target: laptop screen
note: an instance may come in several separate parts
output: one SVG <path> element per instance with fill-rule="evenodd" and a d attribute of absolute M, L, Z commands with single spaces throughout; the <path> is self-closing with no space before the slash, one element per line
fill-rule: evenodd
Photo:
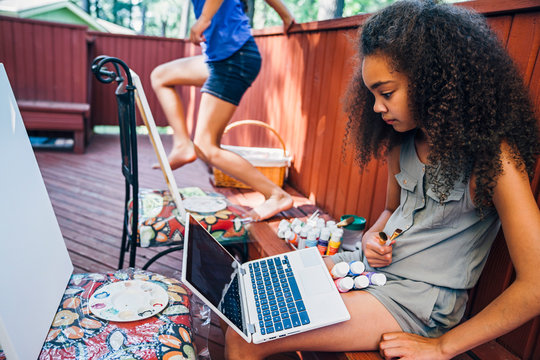
<path fill-rule="evenodd" d="M 238 284 L 239 279 L 238 274 L 240 263 L 233 257 L 189 214 L 189 227 L 187 241 L 187 261 L 185 275 L 186 280 L 199 291 L 199 293 L 209 301 L 243 332 L 246 333 L 243 322 L 242 317 L 241 303 Z"/>

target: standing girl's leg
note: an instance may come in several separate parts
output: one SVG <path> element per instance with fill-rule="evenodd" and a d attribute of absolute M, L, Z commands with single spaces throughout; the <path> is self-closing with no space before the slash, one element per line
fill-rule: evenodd
<path fill-rule="evenodd" d="M 174 86 L 183 85 L 202 86 L 208 77 L 208 70 L 203 55 L 178 59 L 158 66 L 151 72 L 151 83 L 154 91 L 161 105 L 167 119 L 173 131 L 173 147 L 168 157 L 170 165 L 173 170 L 196 159 L 196 154 L 191 140 L 186 127 L 184 107 Z"/>
<path fill-rule="evenodd" d="M 202 93 L 201 100 L 194 141 L 196 146 L 197 155 L 206 162 L 241 181 L 264 195 L 266 201 L 255 208 L 251 215 L 256 219 L 266 219 L 292 206 L 293 202 L 291 196 L 267 178 L 247 161 L 235 153 L 220 148 L 221 137 L 237 106 L 216 97 L 208 93 Z"/>

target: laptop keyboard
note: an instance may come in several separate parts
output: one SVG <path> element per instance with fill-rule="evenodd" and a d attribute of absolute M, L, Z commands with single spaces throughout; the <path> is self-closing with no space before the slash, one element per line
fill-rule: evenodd
<path fill-rule="evenodd" d="M 269 259 L 265 259 L 248 264 L 251 277 L 251 281 L 257 309 L 260 332 L 264 335 L 309 324 L 310 320 L 303 301 L 287 255 Z"/>

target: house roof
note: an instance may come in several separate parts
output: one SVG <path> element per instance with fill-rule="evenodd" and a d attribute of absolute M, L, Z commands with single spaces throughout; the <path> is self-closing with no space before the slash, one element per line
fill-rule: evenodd
<path fill-rule="evenodd" d="M 62 0 L 0 0 L 0 14 L 10 16 L 33 19 L 61 22 L 88 26 L 89 29 L 103 32 L 127 34 L 137 34 L 134 30 L 121 26 L 105 20 L 92 17 L 81 8 L 75 4 L 68 1 Z"/>

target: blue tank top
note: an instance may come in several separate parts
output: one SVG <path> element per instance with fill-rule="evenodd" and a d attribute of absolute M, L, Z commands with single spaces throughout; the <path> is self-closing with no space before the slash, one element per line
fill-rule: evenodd
<path fill-rule="evenodd" d="M 470 194 L 469 185 L 460 181 L 456 182 L 453 189 L 445 200 L 439 202 L 439 198 L 432 190 L 431 182 L 426 173 L 426 165 L 421 162 L 417 155 L 414 143 L 414 133 L 401 145 L 400 160 L 400 173 L 394 175 L 401 188 L 400 204 L 386 223 L 384 232 L 389 235 L 399 228 L 404 231 L 397 239 L 393 247 L 392 262 L 388 267 L 372 269 L 364 258 L 364 262 L 368 271 L 386 272 L 400 277 L 454 289 L 468 289 L 475 285 L 485 264 L 492 244 L 500 227 L 500 220 L 495 209 L 486 210 L 483 218 L 478 215 Z M 338 254 L 334 261 L 349 261 L 361 254 L 346 253 Z"/>
<path fill-rule="evenodd" d="M 207 61 L 217 61 L 225 59 L 229 57 L 244 45 L 247 40 L 251 37 L 251 29 L 249 25 L 249 19 L 244 12 L 242 4 L 239 0 L 224 0 L 220 7 L 212 19 L 211 24 L 203 33 L 207 41 L 201 45 Z M 204 6 L 205 0 L 192 0 L 193 5 L 196 18 L 200 17 Z"/>

